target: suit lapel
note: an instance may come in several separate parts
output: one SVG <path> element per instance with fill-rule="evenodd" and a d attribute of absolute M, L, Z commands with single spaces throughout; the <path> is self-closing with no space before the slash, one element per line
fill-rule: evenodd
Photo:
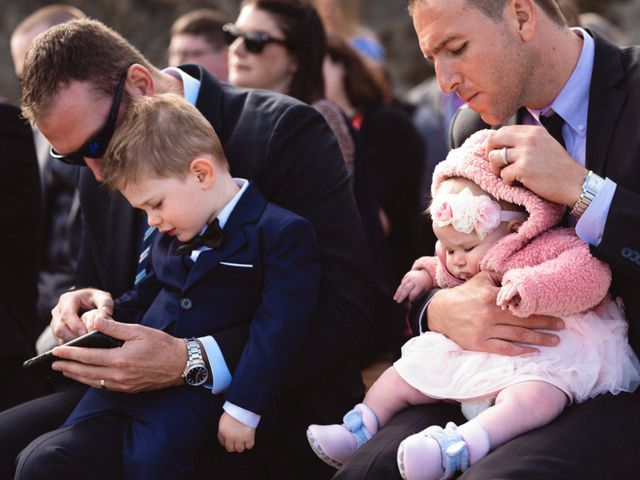
<path fill-rule="evenodd" d="M 189 75 L 201 82 L 200 88 L 196 102 L 196 107 L 211 124 L 219 137 L 222 145 L 225 149 L 229 134 L 225 127 L 223 120 L 223 104 L 222 87 L 220 83 L 217 79 L 206 72 L 202 67 L 195 65 L 184 65 L 179 68 Z"/>
<path fill-rule="evenodd" d="M 620 49 L 594 35 L 595 43 L 595 56 L 590 91 L 586 149 L 586 167 L 600 174 L 604 174 L 607 155 L 618 120 L 627 95 L 626 91 L 616 86 L 625 78 Z"/>
<path fill-rule="evenodd" d="M 266 205 L 266 201 L 254 185 L 250 184 L 236 205 L 223 229 L 224 235 L 223 243 L 220 248 L 202 252 L 195 263 L 188 277 L 184 289 L 188 288 L 200 279 L 208 272 L 222 261 L 230 258 L 244 246 L 247 241 L 244 229 L 244 225 L 255 222 L 259 219 L 262 212 Z"/>

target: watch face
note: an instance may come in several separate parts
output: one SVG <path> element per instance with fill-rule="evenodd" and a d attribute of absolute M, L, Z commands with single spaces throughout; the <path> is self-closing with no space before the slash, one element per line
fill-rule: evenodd
<path fill-rule="evenodd" d="M 208 370 L 203 366 L 197 365 L 190 368 L 186 374 L 185 379 L 186 383 L 193 386 L 197 386 L 201 385 L 205 383 L 208 377 Z"/>

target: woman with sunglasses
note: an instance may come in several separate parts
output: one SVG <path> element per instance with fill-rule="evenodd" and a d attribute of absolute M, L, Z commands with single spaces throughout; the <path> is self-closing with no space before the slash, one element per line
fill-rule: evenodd
<path fill-rule="evenodd" d="M 237 86 L 266 89 L 290 95 L 306 103 L 310 104 L 322 98 L 324 93 L 324 86 L 322 78 L 322 61 L 325 53 L 326 43 L 323 27 L 319 17 L 312 6 L 305 2 L 297 0 L 244 0 L 236 24 L 228 24 L 224 28 L 229 44 L 229 82 Z"/>

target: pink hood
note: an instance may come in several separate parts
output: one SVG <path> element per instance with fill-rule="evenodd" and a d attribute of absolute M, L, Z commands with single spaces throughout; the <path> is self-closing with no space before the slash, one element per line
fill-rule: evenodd
<path fill-rule="evenodd" d="M 482 259 L 481 268 L 501 271 L 503 266 L 503 261 L 522 248 L 532 239 L 541 233 L 546 231 L 559 223 L 564 215 L 565 207 L 544 200 L 526 188 L 520 185 L 506 185 L 499 176 L 492 172 L 485 151 L 486 138 L 492 130 L 482 130 L 469 137 L 461 147 L 450 151 L 446 159 L 436 166 L 433 174 L 432 189 L 432 199 L 436 195 L 443 181 L 451 177 L 463 177 L 471 180 L 497 199 L 523 206 L 527 210 L 529 217 L 520 228 L 518 232 L 506 236 L 497 242 Z"/>

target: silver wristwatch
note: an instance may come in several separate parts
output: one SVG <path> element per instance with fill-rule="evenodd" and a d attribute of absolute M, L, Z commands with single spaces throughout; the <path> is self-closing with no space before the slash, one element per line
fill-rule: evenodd
<path fill-rule="evenodd" d="M 591 171 L 589 171 L 582 185 L 582 191 L 576 203 L 571 210 L 570 214 L 577 219 L 579 219 L 601 189 L 604 182 L 604 179 Z"/>
<path fill-rule="evenodd" d="M 205 383 L 209 377 L 209 373 L 200 344 L 195 338 L 185 339 L 188 357 L 186 366 L 182 374 L 182 378 L 187 385 L 192 386 L 199 386 Z"/>

